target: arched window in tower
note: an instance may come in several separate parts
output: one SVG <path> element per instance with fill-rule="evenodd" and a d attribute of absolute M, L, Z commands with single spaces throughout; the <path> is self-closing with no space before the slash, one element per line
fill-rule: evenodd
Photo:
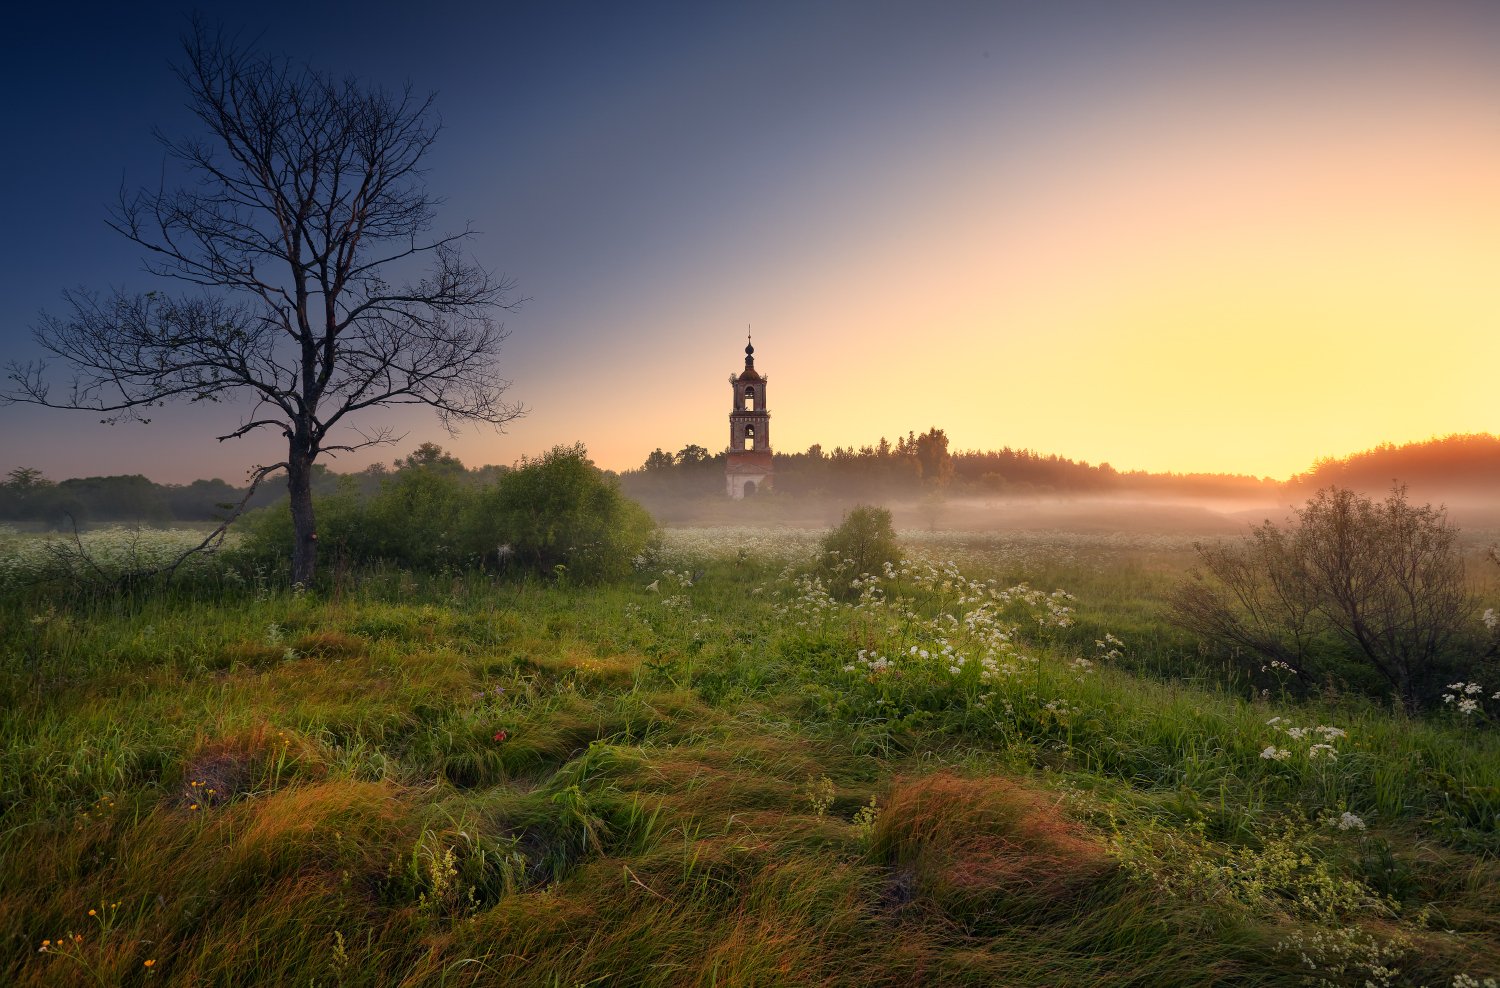
<path fill-rule="evenodd" d="M 758 410 L 756 404 L 756 392 L 754 386 L 752 385 L 745 388 L 745 397 L 746 409 L 752 411 Z"/>
<path fill-rule="evenodd" d="M 755 449 L 755 429 L 754 425 L 746 425 L 745 430 L 745 449 L 750 450 Z"/>

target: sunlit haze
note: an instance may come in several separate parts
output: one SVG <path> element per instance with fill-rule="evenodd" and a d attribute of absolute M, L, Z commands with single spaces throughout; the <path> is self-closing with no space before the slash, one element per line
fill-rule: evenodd
<path fill-rule="evenodd" d="M 374 411 L 362 421 L 406 432 L 398 447 L 332 463 L 351 470 L 432 439 L 475 466 L 582 440 L 602 467 L 636 468 L 654 447 L 726 446 L 730 374 L 740 367 L 747 323 L 768 388 L 777 451 L 855 445 L 940 426 L 956 449 L 1022 447 L 1127 469 L 1289 476 L 1324 456 L 1447 433 L 1500 431 L 1494 384 L 1500 352 L 1500 5 L 1484 3 L 845 4 L 474 6 L 466 13 L 382 3 L 362 5 L 354 28 L 337 11 L 268 4 L 235 12 L 265 48 L 383 83 L 437 91 L 444 129 L 427 174 L 449 228 L 474 223 L 473 256 L 514 280 L 528 303 L 507 316 L 503 371 L 529 412 L 502 435 L 469 429 L 450 439 L 427 413 Z M 159 287 L 103 219 L 118 186 L 153 183 L 162 158 L 150 132 L 190 133 L 170 67 L 185 22 L 177 8 L 137 14 L 116 6 L 21 14 L 0 68 L 20 140 L 0 161 L 8 198 L 0 313 L 0 358 L 36 357 L 27 330 L 65 287 Z M 0 407 L 0 471 L 34 465 L 52 477 L 141 472 L 161 481 L 241 477 L 247 466 L 279 457 L 271 438 L 215 443 L 240 409 L 161 409 L 152 425 L 99 426 L 88 413 Z"/>

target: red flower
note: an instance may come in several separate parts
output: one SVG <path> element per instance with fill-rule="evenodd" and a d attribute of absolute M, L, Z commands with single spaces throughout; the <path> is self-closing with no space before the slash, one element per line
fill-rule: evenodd
<path fill-rule="evenodd" d="M 497 742 L 502 742 L 508 739 L 508 732 L 502 729 L 493 735 L 493 740 Z"/>

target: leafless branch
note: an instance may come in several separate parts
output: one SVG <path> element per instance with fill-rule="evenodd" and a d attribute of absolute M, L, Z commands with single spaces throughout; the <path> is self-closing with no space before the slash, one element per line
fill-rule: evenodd
<path fill-rule="evenodd" d="M 465 256 L 474 231 L 431 233 L 439 200 L 425 188 L 422 164 L 439 131 L 431 96 L 371 88 L 258 52 L 195 21 L 177 72 L 202 132 L 177 139 L 157 135 L 180 180 L 121 194 L 109 224 L 144 251 L 148 273 L 188 287 L 185 295 L 65 292 L 66 315 L 44 315 L 33 333 L 45 354 L 73 371 L 67 392 L 55 391 L 46 361 L 10 364 L 0 401 L 92 410 L 109 422 L 139 418 L 168 401 L 251 401 L 252 412 L 220 442 L 266 427 L 279 427 L 288 439 L 287 471 L 299 548 L 293 566 L 296 580 L 311 577 L 314 546 L 310 484 L 311 467 L 321 453 L 353 450 L 388 441 L 389 432 L 360 433 L 360 442 L 338 442 L 331 430 L 382 405 L 426 405 L 451 432 L 463 421 L 502 427 L 525 411 L 503 397 L 511 384 L 495 370 L 506 332 L 491 316 L 520 305 L 511 282 Z M 406 280 L 407 268 L 425 262 L 426 274 Z"/>

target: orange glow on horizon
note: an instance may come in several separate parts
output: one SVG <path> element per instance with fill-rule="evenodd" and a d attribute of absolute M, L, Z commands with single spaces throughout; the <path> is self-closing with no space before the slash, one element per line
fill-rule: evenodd
<path fill-rule="evenodd" d="M 980 146 L 965 132 L 947 157 L 932 147 L 900 154 L 837 188 L 813 181 L 824 200 L 800 202 L 807 213 L 766 219 L 742 255 L 711 269 L 684 257 L 683 292 L 667 306 L 678 347 L 643 355 L 637 342 L 662 329 L 646 313 L 615 335 L 553 407 L 587 406 L 590 392 L 610 389 L 621 364 L 632 365 L 644 385 L 635 415 L 617 424 L 575 415 L 571 434 L 585 438 L 602 466 L 637 467 L 653 447 L 725 446 L 729 393 L 723 377 L 737 362 L 735 317 L 754 314 L 758 364 L 775 381 L 771 404 L 779 451 L 865 444 L 938 425 L 958 448 L 1023 447 L 1129 470 L 1245 473 L 1283 478 L 1309 468 L 1317 458 L 1454 433 L 1497 431 L 1491 383 L 1500 353 L 1500 109 L 1480 90 L 1435 70 L 1380 86 L 1343 88 L 1302 104 L 1257 92 L 1240 98 L 1137 105 L 1068 131 L 1066 142 L 1017 151 L 1002 133 Z"/>

